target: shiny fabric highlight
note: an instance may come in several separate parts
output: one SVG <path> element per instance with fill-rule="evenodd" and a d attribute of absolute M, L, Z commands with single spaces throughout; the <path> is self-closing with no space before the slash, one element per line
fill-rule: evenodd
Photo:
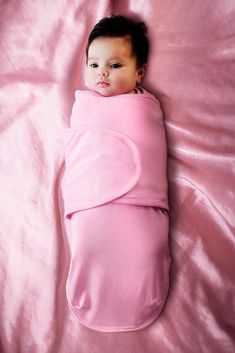
<path fill-rule="evenodd" d="M 9 0 L 0 2 L 0 53 L 1 57 L 0 74 L 0 180 L 1 184 L 0 193 L 0 286 L 1 290 L 0 313 L 0 353 L 121 353 L 233 353 L 235 349 L 235 305 L 234 301 L 235 283 L 234 261 L 235 147 L 234 93 L 235 77 L 235 53 L 234 49 L 235 17 L 235 4 L 233 0 L 163 1 L 110 0 L 24 1 Z M 68 309 L 65 297 L 65 282 L 68 270 L 68 261 L 60 216 L 58 192 L 63 161 L 63 152 L 61 132 L 68 125 L 75 89 L 83 89 L 84 57 L 86 38 L 93 25 L 102 17 L 111 13 L 122 14 L 144 19 L 148 25 L 151 48 L 146 79 L 143 86 L 157 96 L 162 104 L 167 132 L 169 159 L 168 165 L 170 206 L 170 239 L 173 264 L 171 274 L 171 285 L 166 307 L 158 320 L 148 328 L 134 333 L 100 333 L 85 328 L 76 321 Z"/>

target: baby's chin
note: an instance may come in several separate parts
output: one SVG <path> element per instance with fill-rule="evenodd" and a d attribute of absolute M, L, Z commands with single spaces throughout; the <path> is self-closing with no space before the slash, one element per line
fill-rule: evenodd
<path fill-rule="evenodd" d="M 101 96 L 108 97 L 120 95 L 130 93 L 133 91 L 131 90 L 126 91 L 122 90 L 112 90 L 99 88 L 95 89 L 97 88 L 91 88 L 87 86 L 88 89 L 97 93 L 101 95 Z"/>
<path fill-rule="evenodd" d="M 105 97 L 110 97 L 115 96 L 120 94 L 121 93 L 113 92 L 102 92 L 98 90 L 95 90 L 95 92 L 96 92 L 102 96 Z"/>

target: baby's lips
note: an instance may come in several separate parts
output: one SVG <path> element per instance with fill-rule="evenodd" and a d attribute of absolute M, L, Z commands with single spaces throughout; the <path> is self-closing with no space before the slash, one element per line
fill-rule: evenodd
<path fill-rule="evenodd" d="M 101 87 L 106 87 L 111 85 L 109 83 L 104 81 L 101 81 L 96 84 Z"/>

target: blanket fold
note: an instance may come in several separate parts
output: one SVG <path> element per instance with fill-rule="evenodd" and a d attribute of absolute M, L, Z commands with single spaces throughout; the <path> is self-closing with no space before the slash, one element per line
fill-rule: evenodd
<path fill-rule="evenodd" d="M 104 97 L 94 92 L 85 90 L 76 92 L 76 100 L 73 107 L 70 124 L 70 128 L 64 129 L 65 160 L 66 168 L 62 185 L 65 208 L 65 217 L 70 218 L 74 212 L 98 206 L 110 202 L 115 202 L 138 205 L 153 206 L 168 209 L 167 194 L 166 163 L 166 152 L 167 154 L 165 135 L 160 106 L 155 97 L 146 91 L 142 95 L 133 93 L 110 97 Z"/>

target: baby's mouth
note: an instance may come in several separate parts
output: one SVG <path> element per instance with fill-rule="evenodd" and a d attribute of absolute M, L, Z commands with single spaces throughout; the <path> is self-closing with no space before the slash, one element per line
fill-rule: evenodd
<path fill-rule="evenodd" d="M 110 83 L 103 81 L 101 81 L 97 83 L 97 86 L 102 87 L 106 87 L 110 86 Z"/>

